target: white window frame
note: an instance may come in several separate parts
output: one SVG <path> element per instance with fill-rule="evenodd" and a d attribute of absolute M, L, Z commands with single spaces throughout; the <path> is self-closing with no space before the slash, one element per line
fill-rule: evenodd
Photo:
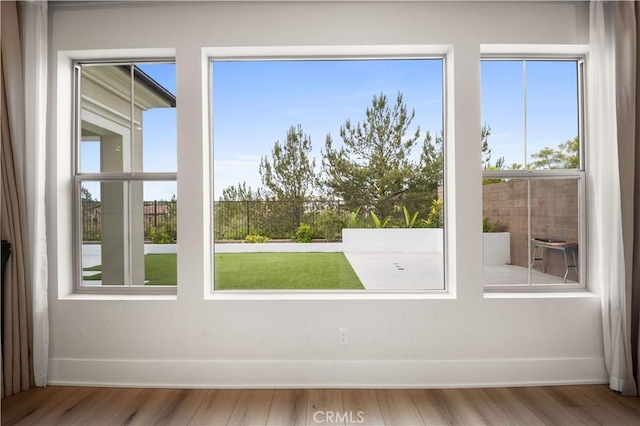
<path fill-rule="evenodd" d="M 443 214 L 445 218 L 445 225 L 443 231 L 443 289 L 432 290 L 426 289 L 338 290 L 215 290 L 215 239 L 212 231 L 210 240 L 211 256 L 211 281 L 208 285 L 209 295 L 215 298 L 247 298 L 280 297 L 290 295 L 314 298 L 320 296 L 355 298 L 393 298 L 393 296 L 408 297 L 423 295 L 427 297 L 441 296 L 448 297 L 455 293 L 455 286 L 448 278 L 455 275 L 454 266 L 450 259 L 449 250 L 454 233 L 450 230 L 455 221 L 450 215 L 449 203 L 453 201 L 447 190 L 447 181 L 453 172 L 448 166 L 448 127 L 453 124 L 448 119 L 449 86 L 448 81 L 449 77 L 447 63 L 452 52 L 450 45 L 417 46 L 335 46 L 247 48 L 228 48 L 224 47 L 204 49 L 208 66 L 209 131 L 210 149 L 210 182 L 214 183 L 214 171 L 213 158 L 215 154 L 213 136 L 213 91 L 214 87 L 213 62 L 234 61 L 276 61 L 280 60 L 297 61 L 330 60 L 377 60 L 438 59 L 442 60 L 442 103 L 443 159 L 444 175 L 443 189 L 444 199 Z M 211 230 L 215 229 L 214 209 L 211 209 L 210 220 Z M 212 183 L 210 190 L 211 205 L 214 200 Z"/>
<path fill-rule="evenodd" d="M 527 204 L 528 214 L 528 260 L 532 260 L 531 227 L 530 179 L 578 179 L 578 186 L 578 269 L 579 283 L 535 284 L 531 283 L 531 263 L 528 264 L 528 284 L 483 284 L 484 292 L 546 292 L 583 291 L 588 289 L 586 263 L 588 248 L 586 225 L 586 203 L 585 138 L 585 54 L 547 54 L 540 52 L 525 55 L 504 53 L 503 46 L 497 46 L 494 53 L 488 53 L 481 56 L 481 61 L 524 61 L 523 76 L 524 159 L 527 160 L 526 129 L 527 118 L 526 101 L 526 62 L 541 61 L 576 61 L 577 70 L 579 163 L 579 169 L 519 170 L 482 170 L 482 179 L 515 179 L 528 180 L 528 200 Z"/>
<path fill-rule="evenodd" d="M 131 65 L 132 80 L 131 84 L 133 93 L 133 86 L 135 82 L 133 78 L 133 65 L 147 63 L 176 63 L 175 57 L 134 58 L 119 58 L 76 60 L 72 61 L 73 73 L 72 92 L 72 118 L 73 122 L 72 137 L 72 147 L 73 187 L 72 196 L 74 226 L 72 239 L 73 243 L 73 293 L 78 294 L 130 295 L 177 295 L 177 285 L 161 285 L 151 286 L 131 284 L 132 269 L 129 257 L 129 264 L 125 273 L 129 277 L 128 282 L 121 285 L 82 286 L 83 270 L 82 265 L 83 223 L 82 219 L 81 186 L 82 182 L 151 182 L 166 181 L 177 182 L 177 172 L 113 172 L 85 173 L 81 172 L 80 149 L 82 141 L 81 123 L 82 95 L 81 85 L 82 79 L 82 66 L 87 65 L 99 66 L 118 65 Z M 132 98 L 132 110 L 134 101 Z"/>

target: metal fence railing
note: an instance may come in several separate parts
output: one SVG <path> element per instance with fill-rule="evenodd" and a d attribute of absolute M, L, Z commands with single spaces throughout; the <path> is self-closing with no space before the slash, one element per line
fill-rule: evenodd
<path fill-rule="evenodd" d="M 159 243 L 171 243 L 176 241 L 177 237 L 177 208 L 176 201 L 144 201 L 141 209 L 144 231 L 144 237 L 145 241 Z M 82 201 L 82 219 L 83 241 L 101 241 L 103 216 L 101 201 Z"/>
<path fill-rule="evenodd" d="M 214 230 L 216 240 L 234 240 L 243 239 L 248 235 L 259 235 L 274 239 L 289 239 L 293 237 L 300 223 L 310 225 L 313 237 L 330 240 L 341 240 L 341 228 L 344 227 L 345 217 L 349 212 L 340 201 L 330 200 L 316 200 L 310 201 L 287 200 L 283 201 L 218 201 L 214 203 Z"/>
<path fill-rule="evenodd" d="M 271 239 L 293 239 L 300 224 L 309 225 L 312 238 L 333 241 L 340 241 L 342 237 L 341 230 L 346 227 L 359 228 L 367 228 L 376 226 L 371 217 L 371 209 L 360 208 L 355 216 L 345 204 L 338 200 L 255 200 L 251 201 L 214 201 L 214 241 L 231 240 L 243 240 L 249 235 L 257 235 Z M 177 240 L 177 201 L 161 201 L 143 201 L 142 208 L 134 206 L 131 209 L 133 225 L 142 223 L 145 242 L 164 244 L 173 243 Z M 104 222 L 103 211 L 101 201 L 82 201 L 82 220 L 83 242 L 101 241 Z M 387 227 L 405 227 L 405 219 L 401 205 L 397 205 L 388 218 L 379 218 L 385 222 Z M 422 219 L 431 216 L 430 212 L 421 216 L 415 226 L 427 226 Z M 441 226 L 441 218 L 434 226 Z"/>
<path fill-rule="evenodd" d="M 313 237 L 331 240 L 340 240 L 348 211 L 340 201 L 330 200 L 314 200 L 312 201 L 218 201 L 214 203 L 215 226 L 214 235 L 217 240 L 242 240 L 248 235 L 259 235 L 274 239 L 287 239 L 292 238 L 300 224 L 309 224 Z M 177 209 L 176 201 L 143 201 L 142 211 L 145 241 L 159 243 L 173 243 L 177 238 Z M 101 241 L 103 214 L 101 201 L 82 201 L 82 219 L 83 241 Z"/>

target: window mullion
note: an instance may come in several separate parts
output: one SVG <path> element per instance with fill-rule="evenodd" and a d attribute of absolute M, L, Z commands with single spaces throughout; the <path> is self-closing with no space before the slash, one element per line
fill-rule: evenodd
<path fill-rule="evenodd" d="M 527 133 L 527 88 L 526 65 L 526 60 L 523 60 L 523 73 L 522 80 L 523 102 L 523 129 L 524 133 L 523 137 L 524 145 L 524 168 L 527 169 L 528 167 L 528 161 L 527 138 L 528 134 Z"/>
<path fill-rule="evenodd" d="M 125 223 L 127 228 L 125 234 L 127 240 L 124 247 L 129 251 L 124 254 L 125 272 L 125 285 L 130 287 L 134 284 L 133 274 L 133 263 L 132 254 L 134 249 L 132 239 L 132 203 L 133 205 L 131 186 L 131 181 L 126 181 L 126 195 L 125 199 L 127 200 Z M 135 172 L 136 141 L 135 136 L 135 81 L 134 64 L 129 64 L 130 70 L 130 142 L 128 145 L 129 150 L 128 169 L 129 172 Z"/>
<path fill-rule="evenodd" d="M 578 166 L 580 170 L 585 170 L 584 141 L 585 132 L 584 113 L 585 115 L 584 106 L 584 92 L 585 86 L 584 73 L 584 60 L 580 60 L 577 62 L 578 84 L 578 129 L 579 133 L 578 137 L 579 145 L 578 143 L 579 162 Z"/>
<path fill-rule="evenodd" d="M 532 258 L 532 236 L 531 213 L 531 179 L 527 179 L 527 242 L 527 251 L 528 255 L 527 259 L 528 267 L 528 286 L 532 286 L 532 266 L 531 262 Z"/>

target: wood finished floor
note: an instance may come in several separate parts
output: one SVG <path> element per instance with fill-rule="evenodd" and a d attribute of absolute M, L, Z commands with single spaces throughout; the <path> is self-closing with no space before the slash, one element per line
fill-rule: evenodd
<path fill-rule="evenodd" d="M 73 387 L 53 386 L 33 389 L 2 400 L 2 425 L 264 425 L 368 424 L 389 425 L 512 425 L 640 425 L 640 398 L 623 397 L 612 391 L 605 385 L 473 389 L 412 390 L 330 389 L 227 390 L 141 389 Z"/>

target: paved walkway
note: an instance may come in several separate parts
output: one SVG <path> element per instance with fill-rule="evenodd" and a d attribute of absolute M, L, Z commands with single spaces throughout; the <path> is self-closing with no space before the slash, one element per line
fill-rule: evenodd
<path fill-rule="evenodd" d="M 383 290 L 408 290 L 421 289 L 425 290 L 444 289 L 444 278 L 443 257 L 441 253 L 430 252 L 416 253 L 356 253 L 352 252 L 345 255 L 366 289 Z"/>
<path fill-rule="evenodd" d="M 528 268 L 515 265 L 506 265 L 484 265 L 484 284 L 501 285 L 528 284 Z M 532 269 L 531 272 L 531 280 L 532 284 L 564 284 L 563 278 L 548 274 Z M 568 278 L 566 284 L 575 284 L 576 282 Z"/>

